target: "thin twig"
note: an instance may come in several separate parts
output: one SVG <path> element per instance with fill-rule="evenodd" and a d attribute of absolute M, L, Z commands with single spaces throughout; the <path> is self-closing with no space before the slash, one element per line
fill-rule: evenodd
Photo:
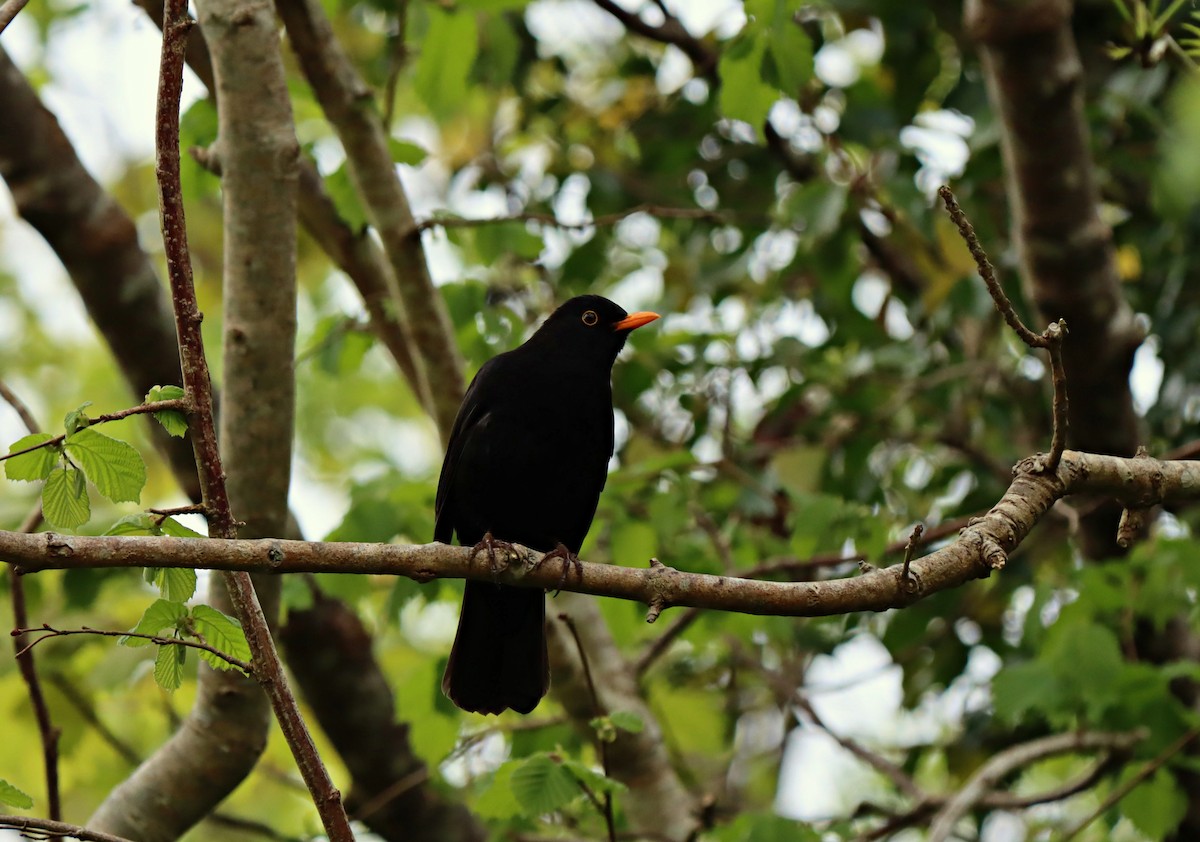
<path fill-rule="evenodd" d="M 180 179 L 179 110 L 187 36 L 193 22 L 188 17 L 186 0 L 166 0 L 164 8 L 163 41 L 156 114 L 156 164 L 163 237 L 178 335 L 185 392 L 193 405 L 192 438 L 210 536 L 228 540 L 237 539 L 237 522 L 231 510 L 215 428 L 210 377 L 200 327 L 202 318 L 194 290 Z M 296 761 L 331 842 L 353 842 L 354 837 L 340 797 L 321 760 L 290 688 L 249 574 L 229 572 L 223 577 L 251 648 L 255 676 L 269 697 L 277 720 Z"/>
<path fill-rule="evenodd" d="M 800 696 L 796 701 L 797 706 L 809 717 L 814 724 L 837 742 L 840 746 L 890 780 L 897 789 L 907 796 L 919 802 L 923 801 L 927 796 L 914 780 L 899 767 L 883 756 L 867 748 L 851 738 L 837 734 L 824 723 L 808 700 Z"/>
<path fill-rule="evenodd" d="M 1008 748 L 991 758 L 973 774 L 961 790 L 945 804 L 931 823 L 929 842 L 945 842 L 950 839 L 959 820 L 988 794 L 994 786 L 1014 771 L 1046 757 L 1083 750 L 1105 749 L 1125 752 L 1147 735 L 1143 729 L 1134 732 L 1118 733 L 1098 733 L 1076 732 L 1043 737 Z"/>
<path fill-rule="evenodd" d="M 1200 726 L 1193 726 L 1157 756 L 1147 763 L 1136 773 L 1112 791 L 1108 795 L 1096 809 L 1063 835 L 1062 842 L 1068 842 L 1079 834 L 1089 825 L 1164 765 L 1175 755 L 1181 751 L 1200 734 Z"/>
<path fill-rule="evenodd" d="M 106 637 L 127 637 L 143 639 L 159 645 L 172 645 L 201 650 L 209 653 L 231 665 L 239 668 L 248 675 L 253 675 L 253 669 L 251 664 L 228 654 L 204 642 L 177 638 L 171 638 L 128 631 L 116 630 L 102 630 L 85 627 L 63 630 L 54 628 L 44 623 L 40 628 L 17 628 L 10 633 L 15 637 L 30 634 L 45 633 L 26 645 L 18 655 L 32 650 L 36 645 L 49 638 L 78 635 L 90 635 Z"/>
<path fill-rule="evenodd" d="M 607 716 L 607 712 L 601 703 L 594 683 L 587 655 L 577 629 L 571 617 L 565 613 L 560 613 L 558 617 L 568 628 L 577 647 L 585 679 L 593 702 L 594 716 L 599 717 Z M 606 790 L 600 811 L 606 823 L 609 842 L 616 842 L 616 834 L 611 791 Z M 607 749 L 607 744 L 603 736 L 598 733 L 596 743 L 602 770 L 607 778 L 610 774 Z M 576 781 L 595 803 L 595 797 L 583 781 Z"/>
<path fill-rule="evenodd" d="M 1027 328 L 1017 315 L 1011 303 L 996 277 L 994 268 L 983 249 L 973 228 L 949 187 L 943 185 L 938 191 L 952 220 L 958 229 L 976 263 L 978 271 L 986 286 L 998 310 L 1008 324 L 1023 342 L 1030 347 L 1037 348 L 1047 347 L 1047 340 Z"/>
<path fill-rule="evenodd" d="M 21 635 L 13 633 L 14 656 L 20 673 L 25 683 L 38 727 L 42 748 L 44 770 L 46 781 L 48 810 L 51 819 L 59 821 L 62 817 L 58 767 L 58 742 L 61 735 L 61 729 L 53 725 L 32 652 L 22 645 Z M 10 589 L 14 626 L 19 628 L 29 624 L 23 580 L 15 566 L 9 566 Z M 20 532 L 32 534 L 42 521 L 42 510 L 40 500 L 21 525 Z M 31 431 L 36 433 L 36 423 Z"/>
<path fill-rule="evenodd" d="M 0 814 L 0 829 L 16 830 L 25 838 L 44 840 L 68 838 L 93 842 L 133 842 L 126 838 L 56 821 L 32 817 Z"/>
<path fill-rule="evenodd" d="M 187 414 L 190 410 L 190 402 L 185 398 L 180 398 L 151 402 L 112 413 L 103 414 L 93 418 L 85 418 L 86 422 L 81 427 L 94 425 L 123 419 L 134 415 L 167 411 L 177 411 Z M 68 436 L 64 433 L 35 445 L 1 455 L 0 461 L 42 449 L 57 446 L 63 443 Z"/>
<path fill-rule="evenodd" d="M 1048 472 L 1056 471 L 1066 446 L 1068 423 L 1068 399 L 1066 377 L 1062 353 L 1063 342 L 1067 333 L 1066 322 L 1061 320 L 1048 326 L 1043 335 L 1047 340 L 1047 347 L 1051 364 L 1053 395 L 1053 422 L 1051 451 L 1045 466 Z"/>
<path fill-rule="evenodd" d="M 58 746 L 61 730 L 53 725 L 37 671 L 33 653 L 22 650 L 20 636 L 14 636 L 13 645 L 19 671 L 26 685 L 38 727 L 42 749 L 49 815 L 52 820 L 61 820 L 61 796 L 58 774 Z M 16 568 L 11 566 L 9 572 L 11 601 L 13 608 L 13 623 L 17 628 L 29 624 L 23 580 Z M 7 385 L 0 381 L 0 396 L 15 409 L 30 435 L 41 431 L 31 411 Z M 20 532 L 32 534 L 44 519 L 40 498 L 20 526 Z"/>
<path fill-rule="evenodd" d="M 938 193 L 976 263 L 979 272 L 1000 314 L 1023 342 L 1030 347 L 1047 349 L 1051 361 L 1053 396 L 1053 422 L 1051 452 L 1042 463 L 1042 469 L 1049 474 L 1056 470 L 1066 446 L 1068 401 L 1066 377 L 1062 356 L 1062 345 L 1067 333 L 1066 322 L 1061 319 L 1051 325 L 1040 335 L 1032 332 L 1022 323 L 996 277 L 995 272 L 972 226 L 947 185 L 939 188 Z"/>

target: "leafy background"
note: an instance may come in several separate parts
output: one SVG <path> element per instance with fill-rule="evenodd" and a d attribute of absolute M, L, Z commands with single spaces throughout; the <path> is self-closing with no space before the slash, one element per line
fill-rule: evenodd
<path fill-rule="evenodd" d="M 324 3 L 358 69 L 381 95 L 394 68 L 393 151 L 420 217 L 550 214 L 569 224 L 649 206 L 614 223 L 581 230 L 524 221 L 431 229 L 422 236 L 470 371 L 521 340 L 556 302 L 586 291 L 666 314 L 660 325 L 637 333 L 614 373 L 619 449 L 584 558 L 637 566 L 653 555 L 683 570 L 740 573 L 774 562 L 793 578 L 853 575 L 856 563 L 803 564 L 832 553 L 894 563 L 884 552 L 920 521 L 933 526 L 986 510 L 1004 490 L 1012 462 L 1049 444 L 1046 368 L 1001 325 L 952 226 L 931 202 L 931 189 L 949 178 L 1022 310 L 996 121 L 957 4 L 750 2 L 670 5 L 719 60 L 707 76 L 677 48 L 629 36 L 616 20 L 588 2 L 477 0 Z M 1071 536 L 1072 511 L 1065 506 L 1026 542 L 1002 574 L 900 611 L 801 621 L 702 613 L 639 678 L 677 771 L 692 790 L 712 798 L 711 839 L 853 838 L 866 814 L 904 803 L 892 782 L 848 755 L 796 701 L 799 692 L 830 730 L 873 747 L 931 791 L 952 792 L 985 760 L 1021 740 L 1072 729 L 1150 729 L 1133 760 L 1150 760 L 1193 725 L 1194 659 L 1143 651 L 1145 630 L 1195 632 L 1199 576 L 1192 509 L 1163 512 L 1152 538 L 1119 562 L 1085 562 Z M 1156 454 L 1189 444 L 1200 413 L 1196 253 L 1200 92 L 1187 61 L 1170 52 L 1151 61 L 1123 4 L 1080 2 L 1073 21 L 1085 71 L 1086 117 L 1124 293 L 1149 334 L 1132 368 L 1143 441 Z M 310 539 L 426 542 L 440 451 L 435 429 L 364 324 L 363 304 L 313 241 L 301 236 L 294 506 Z M 441 790 L 465 801 L 496 833 L 601 836 L 603 825 L 576 785 L 621 788 L 597 775 L 593 740 L 564 722 L 552 698 L 532 718 L 484 722 L 451 709 L 437 690 L 461 585 L 317 576 L 323 592 L 350 602 L 364 619 L 414 745 Z M 152 651 L 76 636 L 39 647 L 61 743 L 66 813 L 82 817 L 166 736 L 195 694 L 190 670 L 165 694 Z M 138 221 L 144 247 L 159 255 L 148 117 L 110 97 L 91 105 L 72 49 L 101 31 L 143 58 L 136 74 L 151 78 L 155 31 L 138 9 L 98 2 L 31 4 L 4 39 L 110 192 Z M 48 430 L 86 399 L 97 413 L 136 403 L 62 274 L 27 230 L 8 217 L 0 225 L 0 372 Z M 25 577 L 34 619 L 61 627 L 134 628 L 158 594 L 137 572 L 84 570 Z M 186 503 L 150 443 L 145 420 L 124 420 L 102 428 L 146 459 L 140 501 L 80 459 L 94 490 L 71 489 L 90 509 L 47 510 L 62 526 L 97 535 L 143 507 Z M 1075 839 L 1169 839 L 1196 802 L 1186 783 L 1196 761 L 1180 754 Z M 207 344 L 219 380 L 221 225 L 218 179 L 185 160 L 185 199 Z M 277 733 L 262 764 L 222 809 L 299 837 L 318 827 Z M 0 660 L 0 776 L 41 800 L 38 737 L 14 662 Z M 1064 803 L 1020 812 L 981 811 L 974 816 L 983 839 L 1054 838 L 1090 812 L 1136 763 Z M 364 225 L 338 143 L 298 73 L 290 84 L 299 135 L 346 221 Z M 602 615 L 632 662 L 675 617 L 646 626 L 642 607 L 605 600 Z M 1038 762 L 1009 782 L 1015 792 L 1046 788 L 1087 768 L 1085 756 Z M 216 111 L 201 97 L 183 115 L 183 148 L 214 142 Z M 42 491 L 36 484 L 4 482 L 0 522 L 14 529 Z M 242 838 L 242 831 L 209 822 L 189 838 Z M 289 608 L 309 606 L 312 591 L 297 582 L 284 587 Z M 1 409 L 6 444 L 24 434 L 13 413 Z M 1150 38 L 1188 35 L 1184 13 Z M 709 212 L 676 219 L 656 207 Z M 103 144 L 96 125 L 119 129 Z"/>

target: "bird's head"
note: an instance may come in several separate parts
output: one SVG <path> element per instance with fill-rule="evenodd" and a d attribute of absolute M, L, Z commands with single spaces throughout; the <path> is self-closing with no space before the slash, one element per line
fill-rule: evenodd
<path fill-rule="evenodd" d="M 569 300 L 556 309 L 530 340 L 540 345 L 544 343 L 554 348 L 555 352 L 572 357 L 606 361 L 610 366 L 624 345 L 630 332 L 659 318 L 658 314 L 651 312 L 638 312 L 630 314 L 613 302 L 599 295 L 582 295 Z"/>

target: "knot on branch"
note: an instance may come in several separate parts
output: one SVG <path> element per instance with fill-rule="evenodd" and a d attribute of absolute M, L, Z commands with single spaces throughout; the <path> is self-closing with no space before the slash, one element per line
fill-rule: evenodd
<path fill-rule="evenodd" d="M 980 549 L 981 557 L 988 569 L 989 574 L 991 570 L 1002 570 L 1006 566 L 1007 558 L 1007 554 L 1001 546 L 993 539 L 985 535 L 980 536 Z"/>
<path fill-rule="evenodd" d="M 646 622 L 651 625 L 658 619 L 664 609 L 671 606 L 664 593 L 664 587 L 665 577 L 675 573 L 674 569 L 663 564 L 656 558 L 650 558 L 650 574 L 647 580 L 647 587 L 651 591 L 651 595 L 647 602 L 649 606 L 646 617 Z"/>
<path fill-rule="evenodd" d="M 47 550 L 49 555 L 57 557 L 71 557 L 74 553 L 73 549 L 67 539 L 62 536 L 52 532 L 46 532 L 46 538 Z"/>

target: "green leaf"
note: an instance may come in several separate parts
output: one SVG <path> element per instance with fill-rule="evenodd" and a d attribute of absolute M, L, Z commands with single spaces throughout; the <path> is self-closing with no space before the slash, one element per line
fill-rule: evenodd
<path fill-rule="evenodd" d="M 515 797 L 511 782 L 511 778 L 514 772 L 524 761 L 505 761 L 496 771 L 489 784 L 472 806 L 473 812 L 484 818 L 509 820 L 520 814 L 521 809 Z M 438 699 L 445 698 L 438 692 Z"/>
<path fill-rule="evenodd" d="M 775 0 L 774 23 L 768 29 L 768 42 L 771 58 L 774 64 L 780 87 L 786 95 L 795 98 L 813 75 L 813 53 L 811 40 L 794 18 L 794 12 L 788 0 Z"/>
<path fill-rule="evenodd" d="M 89 420 L 84 411 L 88 406 L 92 405 L 92 401 L 86 401 L 75 409 L 67 413 L 64 419 L 64 426 L 68 436 L 74 433 L 79 429 L 87 426 Z"/>
<path fill-rule="evenodd" d="M 113 502 L 138 501 L 146 480 L 146 466 L 137 450 L 127 443 L 110 437 L 89 428 L 83 428 L 68 436 L 64 444 L 67 455 L 81 467 L 100 493 Z"/>
<path fill-rule="evenodd" d="M 532 756 L 516 767 L 511 776 L 511 788 L 523 812 L 528 815 L 538 815 L 556 811 L 581 795 L 582 791 L 577 782 L 562 764 L 546 753 L 539 753 Z"/>
<path fill-rule="evenodd" d="M 198 538 L 203 539 L 205 536 L 179 522 L 172 517 L 165 517 L 159 526 L 162 533 L 171 537 L 184 538 Z"/>
<path fill-rule="evenodd" d="M 608 777 L 598 770 L 577 761 L 565 757 L 561 762 L 564 769 L 580 782 L 597 794 L 610 793 L 619 793 L 626 790 L 625 784 Z"/>
<path fill-rule="evenodd" d="M 160 598 L 150 605 L 131 631 L 140 634 L 159 636 L 163 630 L 169 628 L 174 629 L 187 614 L 187 609 L 179 603 Z M 143 638 L 121 637 L 120 644 L 131 647 L 139 647 L 148 645 L 152 642 Z"/>
<path fill-rule="evenodd" d="M 1157 840 L 1165 838 L 1177 827 L 1186 813 L 1188 802 L 1172 775 L 1166 769 L 1159 769 L 1152 778 L 1138 786 L 1122 800 L 1123 814 L 1149 838 Z"/>
<path fill-rule="evenodd" d="M 767 43 L 766 38 L 759 35 L 742 36 L 731 46 L 724 51 L 719 63 L 719 73 L 722 83 L 718 98 L 718 106 L 722 114 L 729 118 L 743 121 L 751 125 L 761 139 L 766 118 L 775 101 L 780 97 L 777 90 L 763 80 L 761 70 Z"/>
<path fill-rule="evenodd" d="M 7 479 L 19 481 L 32 481 L 45 479 L 52 471 L 59 457 L 59 450 L 54 447 L 44 447 L 9 459 L 4 462 Z M 35 433 L 17 440 L 9 447 L 9 452 L 17 452 L 53 439 L 53 435 L 46 433 Z"/>
<path fill-rule="evenodd" d="M 107 536 L 147 536 L 159 534 L 152 515 L 142 512 L 122 517 L 107 530 L 103 534 Z"/>
<path fill-rule="evenodd" d="M 206 605 L 196 605 L 191 612 L 196 632 L 201 635 L 207 644 L 234 658 L 244 661 L 250 661 L 251 652 L 242 627 L 236 620 Z M 199 656 L 216 669 L 232 669 L 232 665 L 211 653 L 201 652 Z"/>
<path fill-rule="evenodd" d="M 197 575 L 195 570 L 188 568 L 157 568 L 154 583 L 160 590 L 163 599 L 171 602 L 184 603 L 194 595 L 197 584 Z"/>
<path fill-rule="evenodd" d="M 475 17 L 469 13 L 448 13 L 432 6 L 428 8 L 429 26 L 421 43 L 421 54 L 416 68 L 415 86 L 417 93 L 432 113 L 442 115 L 453 112 L 462 101 L 468 86 L 468 75 L 478 52 L 478 38 Z"/>
<path fill-rule="evenodd" d="M 414 166 L 420 165 L 428 156 L 428 151 L 423 147 L 415 142 L 393 138 L 389 138 L 388 145 L 392 160 L 396 163 Z"/>
<path fill-rule="evenodd" d="M 86 522 L 90 516 L 90 506 L 83 474 L 77 469 L 64 465 L 61 470 L 55 470 L 47 477 L 42 493 L 43 514 L 47 522 L 55 528 L 74 528 Z"/>
<path fill-rule="evenodd" d="M 183 413 L 172 410 L 153 412 L 153 416 L 171 436 L 182 437 L 187 432 L 187 422 L 186 417 Z M 144 400 L 147 404 L 163 400 L 176 400 L 184 397 L 185 391 L 180 386 L 156 386 L 147 393 Z"/>
<path fill-rule="evenodd" d="M 0 804 L 10 805 L 19 809 L 31 809 L 34 803 L 31 797 L 4 779 L 0 778 Z"/>
<path fill-rule="evenodd" d="M 339 215 L 350 228 L 357 232 L 363 231 L 367 226 L 367 218 L 357 190 L 349 173 L 347 164 L 343 163 L 332 173 L 325 177 L 325 188 Z"/>
<path fill-rule="evenodd" d="M 640 734 L 644 729 L 644 721 L 638 714 L 627 711 L 617 711 L 608 716 L 613 725 L 620 729 L 633 734 Z"/>
<path fill-rule="evenodd" d="M 1012 723 L 1020 723 L 1028 711 L 1043 714 L 1058 710 L 1064 701 L 1054 671 L 1047 665 L 1039 661 L 1009 665 L 993 678 L 993 697 L 997 717 Z"/>
<path fill-rule="evenodd" d="M 158 685 L 167 691 L 173 691 L 179 688 L 182 683 L 187 651 L 185 647 L 177 645 L 160 645 L 155 659 L 154 676 Z"/>

